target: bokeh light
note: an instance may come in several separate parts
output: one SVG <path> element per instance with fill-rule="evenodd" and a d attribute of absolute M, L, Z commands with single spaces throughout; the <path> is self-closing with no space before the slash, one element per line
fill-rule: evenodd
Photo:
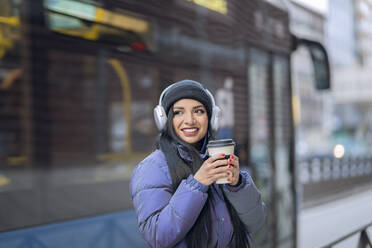
<path fill-rule="evenodd" d="M 334 147 L 333 154 L 335 158 L 341 158 L 343 157 L 345 153 L 345 149 L 343 145 L 339 144 L 338 144 Z"/>

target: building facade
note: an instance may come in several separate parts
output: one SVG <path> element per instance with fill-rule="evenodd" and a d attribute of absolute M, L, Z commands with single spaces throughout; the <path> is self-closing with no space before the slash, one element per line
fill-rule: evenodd
<path fill-rule="evenodd" d="M 371 138 L 372 136 L 372 110 L 372 70 L 372 0 L 330 0 L 327 27 L 327 42 L 333 74 L 333 78 L 332 97 L 334 101 L 333 140 L 345 146 L 345 155 L 350 156 L 362 156 L 370 153 L 372 146 Z"/>

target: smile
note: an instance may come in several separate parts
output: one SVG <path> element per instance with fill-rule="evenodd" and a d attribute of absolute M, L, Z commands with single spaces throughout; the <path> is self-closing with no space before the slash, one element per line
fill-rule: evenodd
<path fill-rule="evenodd" d="M 184 133 L 185 136 L 193 136 L 197 134 L 199 130 L 199 128 L 184 128 L 180 130 Z"/>

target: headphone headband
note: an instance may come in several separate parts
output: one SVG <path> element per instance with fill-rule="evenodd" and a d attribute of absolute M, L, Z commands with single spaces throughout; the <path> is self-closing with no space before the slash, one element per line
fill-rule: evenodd
<path fill-rule="evenodd" d="M 167 86 L 162 92 L 159 98 L 159 102 L 158 105 L 161 106 L 162 106 L 162 100 L 165 94 L 174 84 L 170 84 L 172 85 Z"/>

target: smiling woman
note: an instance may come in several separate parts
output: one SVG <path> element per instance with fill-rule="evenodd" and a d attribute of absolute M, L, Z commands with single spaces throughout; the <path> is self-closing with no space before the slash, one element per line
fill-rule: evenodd
<path fill-rule="evenodd" d="M 265 206 L 261 200 L 260 194 L 247 171 L 239 170 L 239 159 L 235 154 L 227 157 L 221 153 L 208 157 L 206 146 L 209 140 L 213 137 L 212 132 L 217 130 L 219 109 L 215 104 L 212 94 L 199 83 L 191 80 L 184 80 L 173 84 L 164 90 L 160 97 L 159 104 L 154 110 L 154 116 L 160 132 L 157 149 L 139 164 L 134 171 L 130 185 L 131 194 L 138 221 L 139 229 L 147 243 L 152 247 L 251 247 L 250 234 L 256 231 L 263 223 L 265 219 Z M 216 184 L 216 180 L 227 177 L 228 184 L 222 185 Z"/>

